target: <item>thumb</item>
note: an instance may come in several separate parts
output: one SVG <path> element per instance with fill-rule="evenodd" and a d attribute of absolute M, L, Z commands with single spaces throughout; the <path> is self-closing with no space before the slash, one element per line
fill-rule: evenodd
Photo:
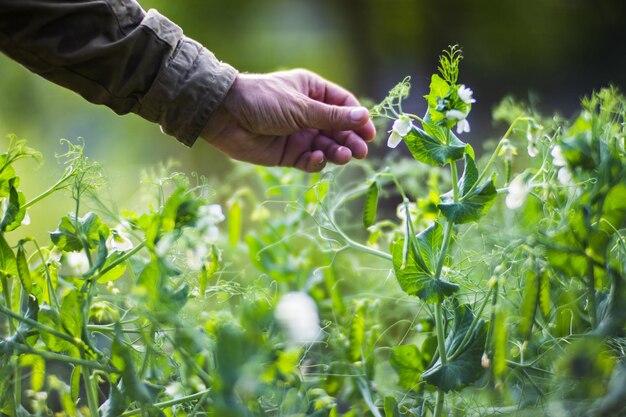
<path fill-rule="evenodd" d="M 363 107 L 354 107 L 330 105 L 310 99 L 304 109 L 303 120 L 306 128 L 311 128 L 323 130 L 338 131 L 350 130 L 358 128 L 366 124 L 369 119 L 369 111 Z"/>

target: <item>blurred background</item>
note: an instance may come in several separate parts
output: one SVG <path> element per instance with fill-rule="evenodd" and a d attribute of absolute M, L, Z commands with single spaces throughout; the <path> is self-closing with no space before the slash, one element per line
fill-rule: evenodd
<path fill-rule="evenodd" d="M 348 88 L 364 99 L 381 100 L 392 86 L 406 75 L 411 75 L 413 87 L 407 108 L 418 113 L 425 111 L 422 96 L 427 93 L 430 75 L 436 70 L 437 58 L 443 48 L 456 43 L 463 47 L 465 58 L 461 67 L 460 81 L 473 89 L 476 102 L 469 119 L 473 130 L 463 138 L 474 144 L 479 154 L 481 141 L 502 134 L 504 127 L 492 125 L 491 110 L 506 94 L 528 100 L 547 113 L 557 112 L 568 118 L 577 110 L 580 97 L 603 86 L 614 84 L 624 91 L 626 86 L 626 0 L 429 1 L 419 0 L 139 0 L 144 9 L 155 8 L 182 27 L 187 35 L 203 43 L 221 59 L 246 72 L 263 72 L 296 67 L 308 68 Z M 53 155 L 62 151 L 59 138 L 85 137 L 87 154 L 104 165 L 111 182 L 110 190 L 105 191 L 123 208 L 138 209 L 140 204 L 134 197 L 141 170 L 170 158 L 180 161 L 182 170 L 207 176 L 210 182 L 237 188 L 236 165 L 199 140 L 192 152 L 172 138 L 164 136 L 157 127 L 133 115 L 119 117 L 106 108 L 91 105 L 76 95 L 35 76 L 0 54 L 0 136 L 13 132 L 44 153 L 45 164 L 39 168 L 32 162 L 24 162 L 22 187 L 29 199 L 51 184 L 62 170 Z M 33 223 L 27 232 L 38 236 L 55 227 L 57 219 L 71 208 L 68 199 L 54 198 L 30 213 Z M 373 160 L 386 154 L 383 140 L 370 150 Z"/>

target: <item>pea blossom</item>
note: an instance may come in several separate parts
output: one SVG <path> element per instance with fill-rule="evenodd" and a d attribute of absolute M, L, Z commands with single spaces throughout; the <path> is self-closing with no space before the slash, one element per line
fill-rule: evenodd
<path fill-rule="evenodd" d="M 124 232 L 122 227 L 111 229 L 111 234 L 107 240 L 106 245 L 107 249 L 111 252 L 117 251 L 119 252 L 123 252 L 131 250 L 134 246 L 127 233 Z"/>
<path fill-rule="evenodd" d="M 402 114 L 394 123 L 390 132 L 391 133 L 388 139 L 387 146 L 391 148 L 396 148 L 397 146 L 402 140 L 411 130 L 414 127 L 410 119 L 407 115 Z"/>
<path fill-rule="evenodd" d="M 282 296 L 275 310 L 275 316 L 286 335 L 291 345 L 304 345 L 312 343 L 318 340 L 321 334 L 321 329 L 319 323 L 319 318 L 317 306 L 315 302 L 309 295 L 304 292 L 291 292 Z"/>
<path fill-rule="evenodd" d="M 562 153 L 562 150 L 560 146 L 557 145 L 552 148 L 551 153 L 552 158 L 553 156 L 553 165 L 561 167 L 566 166 L 566 161 Z"/>
<path fill-rule="evenodd" d="M 458 96 L 464 103 L 469 104 L 475 103 L 476 101 L 473 97 L 473 90 L 469 88 L 462 84 L 458 88 L 457 92 Z"/>
<path fill-rule="evenodd" d="M 525 202 L 528 194 L 530 190 L 528 184 L 526 184 L 522 175 L 519 175 L 510 182 L 508 189 L 508 194 L 505 200 L 506 206 L 510 209 L 516 209 L 522 206 Z"/>
<path fill-rule="evenodd" d="M 467 114 L 459 110 L 454 109 L 446 112 L 446 119 L 453 121 L 457 121 L 457 134 L 460 134 L 464 132 L 470 132 L 470 127 L 469 123 L 466 118 Z"/>
<path fill-rule="evenodd" d="M 64 256 L 69 274 L 79 276 L 85 274 L 89 269 L 89 261 L 86 255 L 83 251 L 78 252 L 68 252 L 64 254 Z"/>

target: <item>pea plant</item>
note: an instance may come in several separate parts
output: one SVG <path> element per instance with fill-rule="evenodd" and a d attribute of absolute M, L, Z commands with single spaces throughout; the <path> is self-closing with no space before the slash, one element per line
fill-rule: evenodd
<path fill-rule="evenodd" d="M 546 120 L 532 110 L 507 98 L 493 114 L 510 125 L 480 170 L 472 147 L 458 137 L 470 131 L 468 117 L 475 102 L 472 90 L 459 82 L 460 48 L 453 46 L 441 54 L 438 71 L 431 79 L 424 118 L 402 110 L 410 90 L 409 77 L 394 87 L 383 101 L 371 109 L 372 116 L 394 121 L 387 143 L 391 149 L 404 142 L 417 163 L 431 166 L 428 183 L 431 189 L 413 199 L 402 184 L 404 180 L 388 168 L 373 175 L 369 183 L 340 198 L 320 221 L 325 238 L 341 243 L 338 250 L 351 249 L 389 261 L 402 292 L 419 300 L 421 320 L 434 323 L 432 331 L 421 324 L 414 329 L 413 343 L 390 347 L 389 363 L 397 373 L 399 386 L 406 390 L 398 407 L 397 397 L 389 396 L 384 401 L 385 416 L 420 415 L 513 414 L 534 406 L 546 413 L 585 415 L 612 415 L 624 409 L 624 312 L 617 306 L 625 300 L 624 237 L 626 206 L 623 200 L 626 182 L 624 131 L 625 101 L 619 92 L 609 87 L 583 100 L 581 114 L 571 122 L 558 117 Z M 364 194 L 363 224 L 371 232 L 368 244 L 360 244 L 339 227 L 334 208 Z M 398 208 L 399 225 L 386 219 L 378 221 L 379 199 L 391 184 L 402 200 Z M 477 394 L 456 395 L 466 388 L 493 387 L 493 393 L 487 398 Z M 387 240 L 390 245 L 389 253 L 376 248 Z M 527 159 L 518 154 L 519 148 L 526 149 Z M 463 171 L 459 176 L 458 165 L 462 161 Z M 498 213 L 488 212 L 496 204 Z"/>

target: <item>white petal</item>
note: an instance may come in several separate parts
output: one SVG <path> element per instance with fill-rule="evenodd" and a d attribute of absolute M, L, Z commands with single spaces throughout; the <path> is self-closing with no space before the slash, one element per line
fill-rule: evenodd
<path fill-rule="evenodd" d="M 523 205 L 527 197 L 529 190 L 528 185 L 524 181 L 523 177 L 520 175 L 515 178 L 509 185 L 508 190 L 508 194 L 505 200 L 506 206 L 510 209 L 517 209 Z"/>
<path fill-rule="evenodd" d="M 466 115 L 465 113 L 459 110 L 454 109 L 446 112 L 446 118 L 449 120 L 461 120 L 465 119 Z"/>
<path fill-rule="evenodd" d="M 571 185 L 572 183 L 572 177 L 571 173 L 567 167 L 561 167 L 557 173 L 557 177 L 560 183 L 564 185 Z"/>
<path fill-rule="evenodd" d="M 394 131 L 392 131 L 388 139 L 387 146 L 390 148 L 396 148 L 403 138 L 404 137 L 398 134 Z"/>
<path fill-rule="evenodd" d="M 532 158 L 536 157 L 538 154 L 538 150 L 536 146 L 532 143 L 529 143 L 527 149 L 528 155 Z"/>
<path fill-rule="evenodd" d="M 70 273 L 76 275 L 82 275 L 86 273 L 89 269 L 89 262 L 85 253 L 82 251 L 80 252 L 69 252 L 65 253 L 65 259 Z"/>
<path fill-rule="evenodd" d="M 457 124 L 457 134 L 460 134 L 466 132 L 470 132 L 470 127 L 469 122 L 465 119 L 461 119 L 463 120 L 459 120 Z"/>
<path fill-rule="evenodd" d="M 291 343 L 296 345 L 309 344 L 319 340 L 321 333 L 321 329 L 319 325 L 319 317 L 316 303 L 309 295 L 303 292 L 291 292 L 284 295 L 279 302 L 275 310 L 275 317 L 283 329 L 287 337 Z"/>
<path fill-rule="evenodd" d="M 26 212 L 23 219 L 21 223 L 23 225 L 30 225 L 31 221 L 31 220 L 27 212 Z"/>
<path fill-rule="evenodd" d="M 409 117 L 404 115 L 403 114 L 400 118 L 395 121 L 392 127 L 392 131 L 403 137 L 407 135 L 411 130 L 413 126 Z"/>
<path fill-rule="evenodd" d="M 556 166 L 564 166 L 566 165 L 566 161 L 562 153 L 562 149 L 557 145 L 552 148 L 551 153 L 551 154 L 553 158 L 553 164 Z"/>
<path fill-rule="evenodd" d="M 460 85 L 458 89 L 457 93 L 459 97 L 463 102 L 467 104 L 471 104 L 476 102 L 476 100 L 472 98 L 473 94 L 473 93 L 472 89 L 468 88 L 464 85 Z"/>

